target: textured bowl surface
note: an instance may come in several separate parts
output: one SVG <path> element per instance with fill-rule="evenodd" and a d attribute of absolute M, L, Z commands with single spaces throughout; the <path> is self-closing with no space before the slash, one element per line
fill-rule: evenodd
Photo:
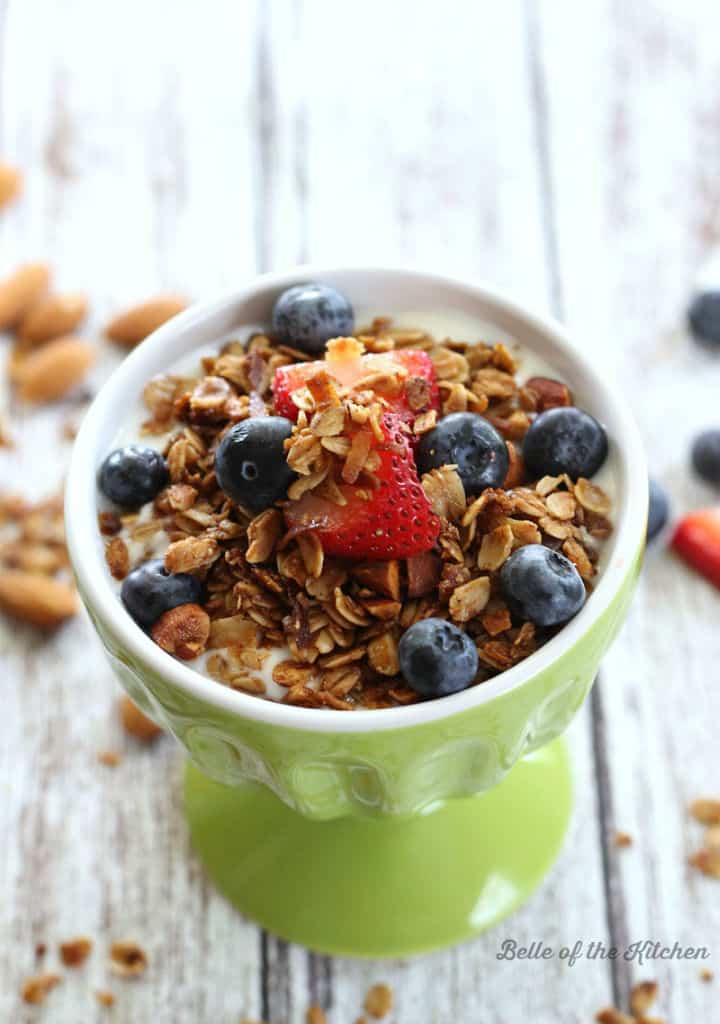
<path fill-rule="evenodd" d="M 67 487 L 68 544 L 80 591 L 117 675 L 133 699 L 184 745 L 194 762 L 213 779 L 232 784 L 250 780 L 266 784 L 287 804 L 314 819 L 330 819 L 350 814 L 409 815 L 447 798 L 467 796 L 494 786 L 522 756 L 549 742 L 565 729 L 587 695 L 603 655 L 625 616 L 641 561 L 647 509 L 647 475 L 640 441 L 629 413 L 556 324 L 528 314 L 490 289 L 426 274 L 396 270 L 300 268 L 285 275 L 266 275 L 231 295 L 190 310 L 166 324 L 127 358 L 95 400 L 77 439 Z M 268 321 L 274 298 L 290 284 L 310 279 L 326 281 L 345 291 L 356 304 L 389 312 L 416 309 L 459 311 L 490 321 L 547 360 L 572 386 L 578 403 L 607 425 L 617 472 L 616 527 L 607 564 L 591 598 L 576 618 L 533 656 L 489 682 L 450 697 L 402 708 L 349 712 L 288 707 L 230 690 L 165 655 L 126 615 L 109 580 L 97 534 L 95 474 L 126 412 L 129 396 L 138 395 L 151 375 L 164 371 L 180 357 L 242 325 Z"/>

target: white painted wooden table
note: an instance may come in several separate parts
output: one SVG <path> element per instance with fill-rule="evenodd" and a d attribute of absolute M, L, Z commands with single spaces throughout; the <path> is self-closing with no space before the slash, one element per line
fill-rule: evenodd
<path fill-rule="evenodd" d="M 714 500 L 687 472 L 688 440 L 717 414 L 720 363 L 687 342 L 681 318 L 695 272 L 720 237 L 720 15 L 716 0 L 395 1 L 227 0 L 100 3 L 95 0 L 1 0 L 0 154 L 27 169 L 26 197 L 0 219 L 0 272 L 27 258 L 48 258 L 62 287 L 87 289 L 93 298 L 93 330 L 118 306 L 168 286 L 200 299 L 262 270 L 305 260 L 399 262 L 490 279 L 532 306 L 556 313 L 617 377 L 642 426 L 653 471 L 670 486 L 677 511 Z M 695 962 L 505 962 L 494 957 L 504 937 L 560 945 L 596 939 L 619 946 L 641 939 L 710 947 L 716 967 L 720 949 L 720 887 L 684 866 L 699 836 L 683 810 L 691 796 L 720 792 L 717 724 L 720 719 L 719 594 L 664 554 L 649 558 L 634 609 L 590 702 L 570 732 L 577 782 L 576 816 L 561 862 L 532 901 L 509 921 L 473 944 L 412 962 L 360 963 L 319 957 L 263 934 L 233 911 L 209 886 L 190 851 L 179 804 L 180 752 L 166 740 L 149 752 L 123 738 L 113 712 L 117 691 L 85 618 L 50 639 L 2 623 L 0 750 L 0 1021 L 225 1023 L 247 1016 L 281 1024 L 299 1024 L 312 1000 L 328 1008 L 331 1024 L 354 1022 L 368 984 L 384 979 L 396 989 L 395 1024 L 585 1022 L 608 1001 L 624 1003 L 631 981 L 648 977 L 661 982 L 661 1012 L 672 1022 L 720 1021 L 718 985 L 702 985 Z M 70 448 L 57 435 L 68 408 L 15 417 L 23 444 L 0 458 L 3 484 L 41 495 L 61 481 Z M 95 955 L 37 1010 L 19 1003 L 19 982 L 33 971 L 35 943 L 49 943 L 45 967 L 53 966 L 57 941 L 79 933 L 96 939 Z M 111 938 L 128 936 L 147 947 L 152 965 L 143 981 L 112 984 L 119 999 L 111 1012 L 97 1007 L 91 991 L 106 985 L 103 951 Z M 117 769 L 98 767 L 96 752 L 110 747 L 125 754 Z M 633 833 L 634 848 L 618 851 L 611 843 L 615 827 Z"/>

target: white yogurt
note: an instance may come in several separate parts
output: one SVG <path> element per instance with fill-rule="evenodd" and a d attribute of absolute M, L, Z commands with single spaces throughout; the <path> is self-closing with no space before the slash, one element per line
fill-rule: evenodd
<path fill-rule="evenodd" d="M 517 377 L 521 384 L 532 377 L 539 376 L 562 380 L 562 376 L 546 361 L 524 348 L 510 335 L 493 324 L 465 314 L 416 310 L 392 314 L 393 325 L 403 328 L 418 328 L 432 335 L 440 342 L 445 338 L 472 343 L 480 342 L 505 344 L 518 363 Z M 200 363 L 203 357 L 214 355 L 229 340 L 245 341 L 268 328 L 264 325 L 250 325 L 218 339 L 211 345 L 202 347 L 168 367 L 167 373 L 189 378 L 202 376 Z M 150 417 L 140 394 L 126 423 L 118 433 L 113 448 L 137 443 L 163 450 L 169 435 L 142 435 L 141 424 Z M 283 647 L 272 649 L 261 669 L 251 671 L 262 678 L 266 689 L 266 698 L 280 700 L 288 691 L 272 681 L 272 670 L 278 662 L 290 657 L 289 649 Z M 133 565 L 138 559 L 162 557 L 169 541 L 163 531 L 158 531 L 150 541 L 134 542 L 124 538 L 128 544 Z M 612 453 L 593 479 L 610 497 L 614 505 L 617 492 L 617 474 Z M 356 312 L 356 323 L 359 328 L 369 325 L 375 317 L 387 315 L 382 311 L 377 312 L 360 307 Z M 195 670 L 210 677 L 206 667 L 207 658 L 216 651 L 211 651 L 191 662 Z M 598 567 L 601 573 L 608 556 L 609 545 L 602 545 Z M 141 510 L 139 519 L 146 522 L 152 515 L 152 504 Z M 572 389 L 573 381 L 565 380 L 566 384 Z"/>

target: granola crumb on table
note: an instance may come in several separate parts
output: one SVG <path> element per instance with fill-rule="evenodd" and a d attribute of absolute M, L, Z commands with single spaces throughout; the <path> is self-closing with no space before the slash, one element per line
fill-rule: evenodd
<path fill-rule="evenodd" d="M 163 449 L 170 479 L 145 515 L 99 513 L 111 573 L 119 580 L 145 559 L 160 536 L 166 537 L 165 570 L 195 575 L 205 584 L 203 608 L 187 604 L 164 614 L 151 633 L 163 649 L 188 660 L 205 653 L 204 671 L 221 684 L 261 696 L 268 690 L 259 670 L 275 648 L 287 649 L 287 656 L 272 669 L 273 682 L 284 688 L 283 702 L 300 706 L 346 710 L 398 706 L 420 699 L 400 675 L 396 648 L 403 633 L 419 620 L 438 616 L 461 625 L 477 647 L 480 667 L 472 684 L 480 684 L 528 657 L 557 630 L 537 628 L 509 609 L 500 585 L 500 570 L 510 555 L 524 545 L 542 543 L 573 562 L 589 593 L 596 575 L 600 544 L 611 532 L 609 497 L 594 482 L 561 475 L 527 479 L 519 446 L 536 413 L 573 403 L 566 384 L 537 376 L 521 384 L 515 359 L 505 345 L 438 340 L 422 330 L 394 329 L 391 319 L 379 318 L 355 337 L 330 340 L 326 362 L 307 363 L 307 355 L 257 333 L 246 345 L 234 340 L 201 361 L 201 377 L 162 374 L 149 381 L 142 396 L 149 413 L 141 429 L 146 438 L 169 434 Z M 371 499 L 383 466 L 376 446 L 385 442 L 384 409 L 405 410 L 401 430 L 410 445 L 439 419 L 455 412 L 482 413 L 508 444 L 509 468 L 504 484 L 467 496 L 456 466 L 444 465 L 424 474 L 420 480 L 436 541 L 432 550 L 404 558 L 350 560 L 333 554 L 332 536 L 326 539 L 307 509 L 343 509 L 349 484 L 357 500 Z M 232 427 L 254 415 L 272 415 L 280 398 L 271 385 L 280 368 L 304 374 L 299 387 L 282 396 L 296 418 L 285 447 L 287 463 L 296 475 L 287 499 L 256 514 L 230 500 L 217 484 L 213 453 Z M 351 388 L 342 386 L 324 368 L 362 354 L 382 362 Z M 401 354 L 410 350 L 430 361 L 438 381 L 434 389 L 402 367 Z"/>

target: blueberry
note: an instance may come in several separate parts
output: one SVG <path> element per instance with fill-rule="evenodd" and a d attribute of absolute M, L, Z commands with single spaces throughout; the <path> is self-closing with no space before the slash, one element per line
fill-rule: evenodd
<path fill-rule="evenodd" d="M 169 478 L 166 462 L 160 453 L 154 449 L 138 445 L 131 445 L 114 451 L 107 456 L 100 468 L 98 476 L 99 487 L 103 494 L 117 505 L 128 508 L 138 508 L 153 499 L 168 482 Z"/>
<path fill-rule="evenodd" d="M 575 407 L 569 406 L 549 409 L 536 417 L 526 434 L 523 446 L 523 455 L 526 467 L 533 477 L 566 473 L 574 480 L 580 477 L 592 477 L 605 461 L 608 451 L 607 435 L 601 424 L 591 415 Z"/>
<path fill-rule="evenodd" d="M 434 429 L 423 435 L 416 449 L 416 463 L 420 472 L 424 473 L 447 464 L 457 464 L 458 473 L 463 483 L 466 494 L 476 495 L 488 487 L 500 487 L 508 473 L 509 461 L 507 445 L 496 429 L 485 419 L 473 413 L 453 413 L 443 418 Z"/>
<path fill-rule="evenodd" d="M 179 605 L 201 602 L 203 591 L 202 585 L 198 579 L 186 573 L 169 574 L 166 570 L 162 559 L 154 559 L 141 564 L 128 575 L 123 582 L 121 590 L 121 598 L 126 608 L 134 620 L 145 629 L 151 628 L 164 612 Z"/>
<path fill-rule="evenodd" d="M 476 646 L 468 634 L 446 620 L 438 618 L 426 618 L 409 627 L 399 642 L 399 658 L 402 673 L 407 684 L 420 695 L 426 697 L 438 697 L 450 694 L 466 688 L 472 681 L 478 669 L 478 656 Z"/>
<path fill-rule="evenodd" d="M 281 342 L 306 352 L 315 354 L 323 352 L 327 341 L 335 337 L 352 335 L 354 327 L 354 314 L 352 305 L 342 293 L 326 285 L 318 283 L 307 283 L 291 287 L 281 294 L 275 303 L 272 316 L 273 330 Z"/>
<path fill-rule="evenodd" d="M 541 544 L 531 544 L 517 549 L 507 560 L 501 569 L 501 583 L 507 603 L 512 611 L 524 620 L 529 620 L 542 627 L 554 626 L 569 621 L 585 603 L 586 593 L 583 581 L 573 563 L 563 555 Z"/>
<path fill-rule="evenodd" d="M 691 453 L 693 466 L 698 475 L 707 482 L 714 484 L 720 484 L 720 429 L 716 428 L 707 430 L 698 435 L 693 444 Z"/>
<path fill-rule="evenodd" d="M 669 519 L 669 500 L 664 490 L 656 480 L 649 478 L 649 502 L 648 521 L 646 539 L 650 541 L 659 534 Z"/>
<path fill-rule="evenodd" d="M 695 340 L 713 347 L 720 346 L 720 291 L 703 291 L 695 296 L 690 305 L 688 312 L 688 326 Z"/>
<path fill-rule="evenodd" d="M 222 439 L 215 454 L 215 471 L 219 485 L 228 497 L 254 512 L 262 511 L 286 495 L 288 487 L 296 477 L 287 464 L 284 441 L 291 435 L 293 424 L 283 417 L 273 416 L 248 418 L 235 425 Z"/>

